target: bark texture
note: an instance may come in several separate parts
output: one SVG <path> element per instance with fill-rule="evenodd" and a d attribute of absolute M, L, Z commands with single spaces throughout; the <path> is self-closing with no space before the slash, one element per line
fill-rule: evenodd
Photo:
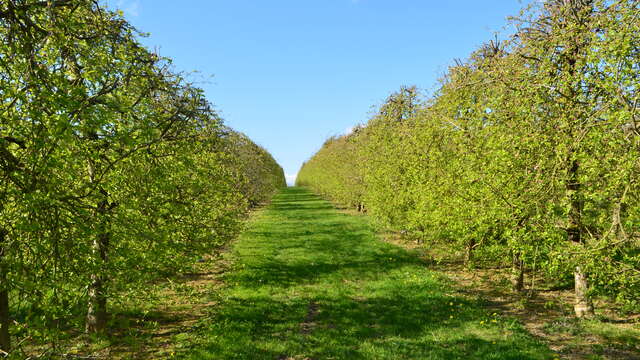
<path fill-rule="evenodd" d="M 88 289 L 88 307 L 86 319 L 86 327 L 85 329 L 87 333 L 98 333 L 104 331 L 107 321 L 107 296 L 105 286 L 106 280 L 105 269 L 99 269 L 97 272 L 91 275 L 91 282 Z M 107 221 L 106 217 L 108 209 L 108 202 L 105 200 L 99 204 L 97 211 L 98 221 L 100 222 L 99 233 L 92 244 L 94 255 L 98 257 L 100 267 L 104 267 L 108 260 L 108 251 L 110 235 L 107 229 Z"/>
<path fill-rule="evenodd" d="M 470 265 L 473 260 L 473 254 L 476 244 L 476 239 L 472 239 L 468 241 L 465 256 L 464 262 L 466 266 Z"/>
<path fill-rule="evenodd" d="M 524 288 L 524 264 L 520 256 L 516 253 L 513 257 L 512 269 L 511 280 L 514 290 L 518 292 L 522 291 Z"/>
<path fill-rule="evenodd" d="M 594 312 L 593 305 L 591 299 L 587 296 L 588 290 L 588 281 L 587 276 L 578 265 L 574 273 L 575 277 L 575 300 L 574 311 L 577 317 L 582 318 L 589 317 L 593 316 Z"/>

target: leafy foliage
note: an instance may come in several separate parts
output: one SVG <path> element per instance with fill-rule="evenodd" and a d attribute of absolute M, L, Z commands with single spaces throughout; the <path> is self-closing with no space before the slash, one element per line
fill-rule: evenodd
<path fill-rule="evenodd" d="M 362 209 L 372 214 L 380 225 L 415 237 L 427 243 L 438 242 L 449 244 L 452 251 L 464 254 L 470 265 L 475 255 L 497 264 L 513 263 L 516 287 L 521 287 L 524 269 L 536 269 L 552 279 L 576 278 L 576 315 L 589 314 L 589 298 L 599 294 L 612 297 L 631 309 L 638 309 L 637 295 L 640 290 L 640 210 L 638 180 L 640 169 L 640 135 L 637 124 L 640 51 L 637 46 L 640 9 L 636 1 L 572 1 L 557 0 L 531 5 L 514 22 L 519 30 L 507 41 L 491 41 L 449 69 L 437 93 L 429 98 L 417 94 L 415 88 L 403 88 L 389 98 L 367 125 L 352 134 L 331 139 L 302 168 L 296 182 L 345 205 L 362 204 Z"/>
<path fill-rule="evenodd" d="M 89 332 L 103 331 L 107 320 L 107 302 L 165 274 L 177 273 L 190 261 L 211 252 L 236 235 L 249 208 L 266 201 L 285 183 L 283 171 L 269 154 L 245 136 L 225 127 L 200 90 L 172 71 L 170 60 L 148 51 L 137 40 L 138 33 L 118 13 L 110 12 L 95 0 L 10 0 L 0 3 L 0 180 L 0 349 L 9 351 L 10 336 L 46 341 L 77 325 L 79 312 L 88 305 L 86 328 Z M 8 326 L 13 319 L 19 324 L 9 335 Z"/>

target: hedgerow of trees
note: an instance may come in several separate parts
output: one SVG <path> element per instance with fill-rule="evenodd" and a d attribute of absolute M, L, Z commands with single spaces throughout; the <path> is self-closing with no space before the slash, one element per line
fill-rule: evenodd
<path fill-rule="evenodd" d="M 214 251 L 238 233 L 248 208 L 268 200 L 278 188 L 285 186 L 283 171 L 267 152 L 242 134 L 225 127 L 200 90 L 172 71 L 170 60 L 154 54 L 138 43 L 138 33 L 119 13 L 108 10 L 98 0 L 3 0 L 0 4 L 0 350 L 9 354 L 16 339 L 52 342 L 57 333 L 83 327 L 88 332 L 102 332 L 108 324 L 109 302 L 137 289 L 143 296 L 147 282 L 183 270 L 197 258 Z"/>
<path fill-rule="evenodd" d="M 332 138 L 301 168 L 296 184 L 307 186 L 337 202 L 360 208 L 373 216 L 380 225 L 423 240 L 426 245 L 443 244 L 472 264 L 480 260 L 512 266 L 514 287 L 520 291 L 525 285 L 525 274 L 531 269 L 559 283 L 573 284 L 575 291 L 575 314 L 580 317 L 593 315 L 593 297 L 606 295 L 629 308 L 638 310 L 640 289 L 640 115 L 640 2 L 633 0 L 550 0 L 533 4 L 512 20 L 517 30 L 507 41 L 489 41 L 463 61 L 450 67 L 436 95 L 427 98 L 409 86 L 390 96 L 368 123 L 348 135 Z"/>

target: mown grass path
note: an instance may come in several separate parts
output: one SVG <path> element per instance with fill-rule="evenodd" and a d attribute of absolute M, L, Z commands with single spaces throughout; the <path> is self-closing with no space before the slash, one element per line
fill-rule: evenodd
<path fill-rule="evenodd" d="M 514 321 L 486 312 L 478 302 L 453 295 L 452 286 L 417 257 L 401 248 L 379 240 L 369 225 L 366 217 L 343 214 L 334 209 L 330 204 L 302 188 L 288 188 L 276 197 L 272 204 L 258 214 L 233 248 L 233 266 L 225 278 L 226 286 L 210 320 L 202 331 L 198 344 L 187 357 L 194 359 L 497 359 L 553 359 L 551 352 L 532 338 Z"/>

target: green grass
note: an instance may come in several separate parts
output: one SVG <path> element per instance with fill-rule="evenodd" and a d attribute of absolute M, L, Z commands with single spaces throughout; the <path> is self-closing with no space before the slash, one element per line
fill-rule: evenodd
<path fill-rule="evenodd" d="M 220 302 L 206 320 L 201 322 L 197 335 L 181 340 L 183 346 L 176 356 L 193 359 L 544 359 L 553 359 L 553 353 L 526 333 L 516 321 L 486 312 L 478 301 L 453 295 L 453 286 L 414 255 L 398 247 L 378 240 L 366 217 L 340 213 L 327 203 L 303 188 L 287 188 L 271 204 L 252 219 L 248 229 L 233 246 L 233 266 L 225 278 L 226 285 L 216 297 Z"/>
<path fill-rule="evenodd" d="M 634 326 L 622 326 L 619 324 L 603 321 L 598 319 L 582 320 L 571 317 L 561 317 L 549 322 L 545 324 L 544 331 L 548 334 L 562 337 L 566 340 L 561 352 L 566 354 L 577 353 L 581 353 L 585 354 L 585 358 L 592 359 L 608 359 L 612 358 L 621 359 L 639 359 L 640 351 L 640 327 Z"/>

